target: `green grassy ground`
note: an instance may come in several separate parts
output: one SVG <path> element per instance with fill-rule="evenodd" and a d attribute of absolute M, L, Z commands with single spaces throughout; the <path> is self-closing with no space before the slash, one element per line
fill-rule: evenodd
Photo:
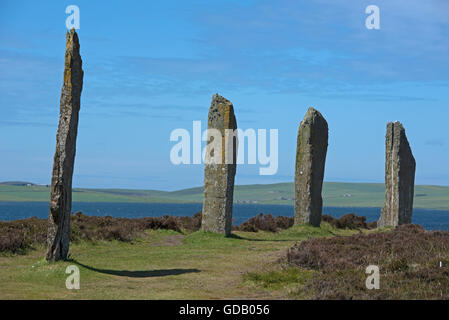
<path fill-rule="evenodd" d="M 73 196 L 73 201 L 94 202 L 167 202 L 174 203 L 201 202 L 203 195 L 203 187 L 194 188 L 170 192 L 150 190 L 102 189 L 74 189 Z M 343 183 L 325 182 L 323 190 L 324 206 L 353 207 L 382 207 L 385 189 L 383 184 L 356 183 Z M 235 203 L 285 204 L 293 205 L 293 183 L 280 183 L 280 184 L 258 185 L 241 185 L 235 187 L 234 199 Z M 421 208 L 449 210 L 449 187 L 443 186 L 425 186 L 421 185 L 415 187 L 415 195 L 414 208 Z M 0 184 L 0 201 L 49 201 L 49 188 L 44 186 L 13 186 Z"/>
<path fill-rule="evenodd" d="M 113 242 L 83 242 L 71 244 L 70 255 L 72 261 L 48 263 L 43 259 L 45 250 L 42 246 L 24 255 L 0 255 L 0 299 L 267 299 L 290 298 L 290 291 L 298 288 L 285 285 L 287 279 L 294 279 L 293 286 L 300 286 L 301 279 L 310 276 L 310 271 L 279 272 L 282 266 L 277 262 L 295 242 L 313 237 L 324 237 L 336 235 L 348 235 L 358 231 L 341 230 L 333 229 L 328 223 L 323 223 L 321 228 L 306 226 L 295 227 L 278 233 L 261 232 L 257 233 L 236 232 L 234 236 L 229 238 L 214 234 L 198 232 L 187 235 L 171 231 L 150 231 L 133 243 Z M 73 264 L 80 267 L 80 290 L 68 290 L 65 286 L 66 276 L 66 267 Z M 270 282 L 265 287 L 257 284 L 258 278 L 270 272 L 276 275 L 280 274 L 280 278 L 269 276 Z M 276 282 L 283 284 L 277 286 Z"/>

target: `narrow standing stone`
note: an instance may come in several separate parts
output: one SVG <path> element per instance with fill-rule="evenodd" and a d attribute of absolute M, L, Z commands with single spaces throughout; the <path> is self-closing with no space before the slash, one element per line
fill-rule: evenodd
<path fill-rule="evenodd" d="M 295 215 L 294 219 L 296 224 L 304 224 L 308 223 L 316 227 L 320 226 L 322 210 L 322 189 L 328 143 L 328 125 L 321 113 L 313 108 L 309 108 L 304 118 L 299 127 L 297 142 L 296 162 L 295 171 L 295 204 L 294 209 Z"/>
<path fill-rule="evenodd" d="M 236 138 L 226 139 L 226 129 L 237 130 L 237 124 L 232 103 L 216 93 L 212 98 L 208 116 L 208 130 L 215 129 L 220 133 L 222 150 L 221 151 L 221 156 L 206 148 L 205 170 L 204 181 L 204 196 L 202 212 L 202 230 L 207 231 L 224 234 L 228 237 L 231 233 L 232 223 L 232 212 L 234 185 L 234 181 L 236 170 L 236 151 L 237 143 Z M 227 157 L 233 161 L 226 161 L 226 148 L 225 141 L 228 145 L 232 143 L 228 149 L 233 153 Z M 209 163 L 212 157 L 219 159 L 221 163 Z M 208 145 L 212 142 L 214 138 L 208 138 Z"/>
<path fill-rule="evenodd" d="M 400 122 L 387 123 L 386 142 L 385 184 L 386 187 L 385 201 L 378 224 L 379 227 L 392 226 L 394 227 L 403 224 L 408 224 L 412 222 L 412 218 L 414 191 L 414 184 L 416 164 L 403 126 Z"/>
<path fill-rule="evenodd" d="M 72 200 L 72 179 L 76 146 L 76 142 L 81 91 L 82 91 L 83 79 L 82 61 L 79 52 L 79 42 L 77 33 L 72 29 L 66 37 L 65 70 L 64 69 L 63 84 L 60 101 L 60 112 L 58 129 L 56 139 L 56 148 L 54 157 L 51 186 L 50 208 L 47 241 L 48 249 L 46 259 L 50 261 L 56 261 L 62 259 L 66 259 L 68 254 L 70 237 L 70 220 Z"/>

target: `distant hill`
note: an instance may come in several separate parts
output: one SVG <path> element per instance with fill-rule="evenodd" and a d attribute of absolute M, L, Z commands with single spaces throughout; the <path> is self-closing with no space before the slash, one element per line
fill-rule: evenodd
<path fill-rule="evenodd" d="M 37 184 L 35 184 L 30 182 L 18 181 L 8 181 L 4 182 L 0 182 L 0 185 L 4 185 L 17 186 L 33 186 Z"/>
<path fill-rule="evenodd" d="M 77 188 L 73 189 L 73 201 L 86 202 L 137 202 L 200 203 L 203 199 L 203 187 L 198 187 L 169 192 L 154 190 L 110 189 L 97 189 Z M 347 183 L 325 182 L 323 189 L 323 200 L 325 206 L 347 207 L 382 207 L 385 194 L 385 188 L 383 184 L 365 183 Z M 235 187 L 234 198 L 234 203 L 255 204 L 278 204 L 293 205 L 293 183 L 281 183 L 277 184 L 257 185 L 239 185 Z M 14 182 L 0 183 L 0 201 L 49 201 L 49 187 L 21 182 L 19 186 Z M 420 185 L 415 187 L 415 194 L 414 207 L 421 208 L 449 210 L 449 187 L 443 186 L 430 186 Z"/>

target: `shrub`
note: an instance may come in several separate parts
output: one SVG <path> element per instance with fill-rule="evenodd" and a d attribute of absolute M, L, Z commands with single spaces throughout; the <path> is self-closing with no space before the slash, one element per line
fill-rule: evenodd
<path fill-rule="evenodd" d="M 279 216 L 275 218 L 270 214 L 263 215 L 265 214 L 260 213 L 256 216 L 251 218 L 247 221 L 243 222 L 241 225 L 233 227 L 233 230 L 239 231 L 254 232 L 258 232 L 259 230 L 264 231 L 275 232 L 281 229 L 285 229 L 289 228 L 293 226 L 294 218 Z"/>
<path fill-rule="evenodd" d="M 310 239 L 297 244 L 287 251 L 287 261 L 292 266 L 318 271 L 322 274 L 310 281 L 305 288 L 314 292 L 314 297 L 318 299 L 394 299 L 445 298 L 449 299 L 449 269 L 446 263 L 449 259 L 449 232 L 434 231 L 426 232 L 420 225 L 402 225 L 389 232 L 383 232 L 368 234 L 359 234 L 347 237 L 341 237 Z M 365 269 L 369 265 L 378 265 L 381 273 L 381 289 L 370 292 L 365 288 L 364 283 L 366 278 Z M 443 267 L 439 268 L 439 261 L 443 261 Z"/>
<path fill-rule="evenodd" d="M 115 218 L 108 216 L 103 217 L 83 215 L 80 211 L 71 216 L 71 241 L 76 242 L 83 240 L 93 241 L 102 240 L 110 241 L 111 240 L 130 242 L 134 240 L 146 230 L 166 229 L 180 232 L 183 229 L 189 232 L 197 231 L 201 225 L 201 212 L 197 213 L 192 217 L 175 217 L 166 215 L 162 217 L 150 217 L 134 219 L 130 218 Z M 47 219 L 39 219 L 33 216 L 33 218 L 8 222 L 0 222 L 0 252 L 22 253 L 36 245 L 41 245 L 46 243 L 47 231 Z"/>
<path fill-rule="evenodd" d="M 32 244 L 37 243 L 45 243 L 47 231 L 47 224 L 45 219 L 39 219 L 35 217 L 29 218 L 31 219 L 18 220 L 7 222 L 0 221 L 0 252 L 8 251 L 12 253 L 20 253 L 31 247 Z"/>
<path fill-rule="evenodd" d="M 377 227 L 377 221 L 374 221 L 367 223 L 367 229 L 376 229 Z"/>
<path fill-rule="evenodd" d="M 336 228 L 341 229 L 374 229 L 378 226 L 376 221 L 368 223 L 366 223 L 366 216 L 358 216 L 353 213 L 351 213 L 342 216 L 338 219 L 328 215 L 322 215 L 322 221 L 329 223 Z"/>

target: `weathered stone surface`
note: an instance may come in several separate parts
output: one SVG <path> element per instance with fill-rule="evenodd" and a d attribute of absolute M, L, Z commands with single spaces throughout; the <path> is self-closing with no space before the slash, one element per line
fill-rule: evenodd
<path fill-rule="evenodd" d="M 414 191 L 414 184 L 416 163 L 409 145 L 403 125 L 399 122 L 387 123 L 386 142 L 385 184 L 386 188 L 385 201 L 377 227 L 394 226 L 404 224 L 412 223 L 412 218 Z"/>
<path fill-rule="evenodd" d="M 314 226 L 319 226 L 321 222 L 322 206 L 322 189 L 327 151 L 328 143 L 328 125 L 324 117 L 318 111 L 313 108 L 309 108 L 299 127 L 297 142 L 296 162 L 295 171 L 295 202 L 294 206 L 295 218 L 295 224 L 304 224 L 308 223 Z"/>
<path fill-rule="evenodd" d="M 232 220 L 232 212 L 234 185 L 234 180 L 236 171 L 237 139 L 229 139 L 225 141 L 226 134 L 225 129 L 237 130 L 237 124 L 232 103 L 216 93 L 212 98 L 208 116 L 208 131 L 211 129 L 216 129 L 220 132 L 222 141 L 222 146 L 220 162 L 210 163 L 211 155 L 218 156 L 213 150 L 206 148 L 205 170 L 204 181 L 204 196 L 202 212 L 202 230 L 229 235 L 231 234 Z M 225 156 L 226 147 L 224 142 L 228 142 L 228 150 L 233 152 L 228 159 L 233 161 L 226 161 Z M 208 147 L 213 140 L 208 138 Z"/>
<path fill-rule="evenodd" d="M 79 41 L 76 33 L 73 28 L 66 37 L 65 69 L 64 71 L 62 91 L 60 101 L 60 109 L 59 122 L 56 140 L 56 147 L 53 165 L 51 186 L 49 222 L 47 240 L 48 249 L 46 259 L 54 261 L 67 258 L 69 248 L 70 232 L 70 220 L 72 200 L 72 179 L 76 146 L 76 142 L 81 91 L 82 91 L 83 79 L 82 61 L 79 52 Z"/>

